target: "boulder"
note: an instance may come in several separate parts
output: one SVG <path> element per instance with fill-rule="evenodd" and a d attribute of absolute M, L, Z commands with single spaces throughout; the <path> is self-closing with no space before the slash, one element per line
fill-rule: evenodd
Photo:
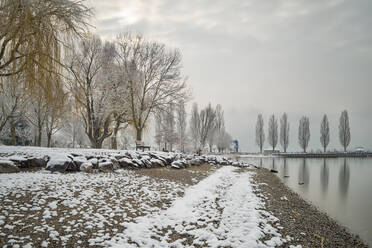
<path fill-rule="evenodd" d="M 171 163 L 171 168 L 182 169 L 182 168 L 186 168 L 187 166 L 186 160 L 182 159 L 178 160 L 176 160 Z"/>
<path fill-rule="evenodd" d="M 110 157 L 110 161 L 111 161 L 113 165 L 113 169 L 115 170 L 120 168 L 120 165 L 118 161 L 115 157 Z"/>
<path fill-rule="evenodd" d="M 97 169 L 98 167 L 98 159 L 93 157 L 89 159 L 88 158 L 88 162 L 90 162 L 93 166 L 94 169 Z"/>
<path fill-rule="evenodd" d="M 61 158 L 53 158 L 47 162 L 46 170 L 48 170 L 52 172 L 59 172 L 74 171 L 78 171 L 78 169 L 77 167 L 70 158 L 66 157 L 66 158 L 59 157 Z"/>
<path fill-rule="evenodd" d="M 98 165 L 99 170 L 103 172 L 112 172 L 114 168 L 113 167 L 113 163 L 111 161 L 108 161 L 104 162 L 99 162 Z"/>
<path fill-rule="evenodd" d="M 13 162 L 14 162 L 15 165 L 19 168 L 27 168 L 31 167 L 29 165 L 28 159 L 25 158 L 25 157 L 17 155 L 14 155 L 10 157 L 7 157 L 7 159 Z"/>
<path fill-rule="evenodd" d="M 46 167 L 47 164 L 50 159 L 50 157 L 49 156 L 46 156 L 42 157 L 32 157 L 28 159 L 28 160 L 30 167 L 42 167 L 42 168 Z"/>
<path fill-rule="evenodd" d="M 160 159 L 152 158 L 151 157 L 150 161 L 152 165 L 152 167 L 163 167 L 165 166 L 164 161 L 158 160 Z"/>
<path fill-rule="evenodd" d="M 89 173 L 93 172 L 93 167 L 92 163 L 88 162 L 86 162 L 80 165 L 80 171 L 84 172 Z"/>
<path fill-rule="evenodd" d="M 80 169 L 80 168 L 83 163 L 87 163 L 89 161 L 85 158 L 87 157 L 81 156 L 75 156 L 71 159 L 73 159 L 73 163 L 74 163 L 76 167 Z"/>
<path fill-rule="evenodd" d="M 20 170 L 16 165 L 15 163 L 9 160 L 0 160 L 0 173 L 12 173 L 19 172 Z"/>
<path fill-rule="evenodd" d="M 133 167 L 133 166 L 137 167 L 137 165 L 134 165 L 134 164 L 131 159 L 127 158 L 128 157 L 123 157 L 125 158 L 122 158 L 118 161 L 121 168 L 129 167 Z"/>

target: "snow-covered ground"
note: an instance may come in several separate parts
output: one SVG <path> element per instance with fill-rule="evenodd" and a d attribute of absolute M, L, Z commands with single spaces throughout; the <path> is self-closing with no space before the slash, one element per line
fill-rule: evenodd
<path fill-rule="evenodd" d="M 128 247 L 218 247 L 222 246 L 243 247 L 269 247 L 286 242 L 277 231 L 275 223 L 277 219 L 264 210 L 262 200 L 253 193 L 253 186 L 251 182 L 251 172 L 230 166 L 225 166 L 198 183 L 192 186 L 164 179 L 158 179 L 147 176 L 140 175 L 133 171 L 119 170 L 119 173 L 97 174 L 76 173 L 72 174 L 48 174 L 40 172 L 8 174 L 0 174 L 0 200 L 2 204 L 0 210 L 0 244 L 29 245 L 29 247 L 82 245 L 81 247 L 96 245 L 101 246 Z"/>
<path fill-rule="evenodd" d="M 170 166 L 153 169 L 131 170 L 117 168 L 109 173 L 52 173 L 43 169 L 36 172 L 24 172 L 0 175 L 0 247 L 7 245 L 22 247 L 96 246 L 133 247 L 271 247 L 284 243 L 291 237 L 281 237 L 278 231 L 280 227 L 277 218 L 264 210 L 264 204 L 259 193 L 255 194 L 256 185 L 251 181 L 254 170 L 226 165 L 221 167 L 222 157 L 204 157 L 204 161 L 211 161 L 209 165 L 190 167 L 183 170 L 172 170 Z M 152 159 L 151 155 L 168 161 L 188 161 L 188 156 L 155 152 L 147 153 L 127 151 L 80 149 L 60 149 L 8 147 L 0 147 L 0 157 L 21 161 L 25 158 L 50 156 L 48 161 L 57 161 L 62 158 L 74 156 L 73 160 L 88 159 L 91 155 L 110 158 L 114 161 L 120 155 L 136 160 Z M 192 157 L 189 161 L 203 161 L 203 158 Z M 242 166 L 236 162 L 230 162 L 236 166 Z"/>

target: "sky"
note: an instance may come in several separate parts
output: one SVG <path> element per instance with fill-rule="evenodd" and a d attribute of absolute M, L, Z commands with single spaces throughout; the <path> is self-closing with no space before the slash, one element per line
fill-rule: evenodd
<path fill-rule="evenodd" d="M 263 113 L 266 133 L 269 116 L 273 114 L 278 118 L 286 111 L 290 122 L 290 140 L 289 151 L 300 150 L 297 139 L 299 118 L 305 115 L 309 117 L 311 134 L 309 149 L 320 149 L 320 122 L 323 115 L 328 114 L 331 133 L 329 149 L 341 149 L 338 137 L 338 122 L 342 110 L 348 110 L 351 129 L 351 142 L 349 148 L 352 150 L 359 146 L 372 150 L 372 62 L 372 33 L 369 29 L 372 25 L 372 1 L 368 0 L 345 1 L 341 0 L 215 0 L 108 0 L 102 1 L 88 0 L 88 4 L 94 9 L 95 15 L 92 19 L 94 31 L 106 39 L 114 39 L 118 33 L 129 31 L 140 33 L 151 39 L 165 43 L 168 47 L 180 49 L 183 57 L 183 75 L 188 77 L 188 82 L 194 96 L 189 105 L 196 101 L 201 108 L 210 102 L 214 105 L 221 104 L 224 110 L 227 131 L 239 142 L 241 150 L 255 152 L 259 150 L 255 143 L 255 126 L 258 113 Z"/>

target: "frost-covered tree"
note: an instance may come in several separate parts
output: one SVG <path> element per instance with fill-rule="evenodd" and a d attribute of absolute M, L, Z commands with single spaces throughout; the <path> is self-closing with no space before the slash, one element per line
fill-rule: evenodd
<path fill-rule="evenodd" d="M 195 150 L 199 148 L 199 142 L 200 122 L 200 118 L 199 114 L 198 107 L 197 103 L 194 103 L 192 107 L 192 110 L 190 120 L 190 134 L 193 145 L 193 146 Z"/>
<path fill-rule="evenodd" d="M 117 46 L 117 60 L 120 70 L 128 77 L 127 84 L 128 82 L 129 100 L 128 102 L 130 122 L 136 131 L 136 140 L 142 140 L 142 134 L 150 117 L 157 112 L 161 111 L 165 111 L 169 104 L 173 102 L 178 102 L 181 100 L 187 100 L 189 94 L 188 93 L 185 80 L 181 75 L 181 53 L 177 50 L 170 50 L 163 44 L 145 39 L 139 35 L 135 36 L 129 33 L 118 35 L 116 42 Z"/>
<path fill-rule="evenodd" d="M 277 120 L 273 114 L 269 119 L 268 128 L 268 143 L 272 146 L 272 150 L 274 151 L 278 141 L 278 125 Z"/>
<path fill-rule="evenodd" d="M 304 116 L 300 119 L 299 124 L 298 141 L 300 146 L 306 154 L 306 151 L 310 138 L 309 117 Z"/>
<path fill-rule="evenodd" d="M 286 113 L 284 113 L 281 118 L 280 121 L 280 143 L 284 151 L 284 153 L 286 153 L 289 143 L 289 125 L 288 118 Z"/>
<path fill-rule="evenodd" d="M 174 113 L 174 106 L 173 104 L 169 104 L 169 106 L 166 112 L 163 112 L 163 119 L 162 117 L 163 123 L 163 130 L 164 138 L 163 138 L 165 145 L 165 149 L 167 149 L 167 144 L 169 144 L 169 148 L 171 152 L 173 149 L 173 144 L 177 142 L 176 124 Z"/>
<path fill-rule="evenodd" d="M 208 135 L 214 127 L 215 116 L 215 111 L 210 103 L 209 102 L 208 106 L 201 110 L 200 113 L 199 117 L 200 123 L 199 140 L 200 148 L 204 150 L 208 136 Z"/>
<path fill-rule="evenodd" d="M 163 134 L 162 120 L 162 116 L 160 114 L 156 114 L 158 115 L 155 115 L 155 142 L 158 146 L 159 151 L 161 149 L 161 145 L 163 142 L 164 132 Z"/>
<path fill-rule="evenodd" d="M 324 152 L 326 152 L 326 149 L 328 145 L 330 140 L 329 127 L 329 123 L 327 115 L 325 114 L 323 117 L 321 124 L 320 131 L 320 142 L 323 148 Z"/>
<path fill-rule="evenodd" d="M 16 82 L 22 78 L 19 74 L 15 76 L 3 78 L 0 78 L 0 134 L 3 129 L 9 120 L 13 119 L 20 115 L 21 115 L 24 106 L 27 98 L 24 90 L 22 86 Z"/>
<path fill-rule="evenodd" d="M 344 149 L 344 152 L 346 152 L 347 148 L 350 143 L 351 138 L 350 129 L 349 118 L 347 110 L 343 110 L 340 117 L 339 128 L 339 136 L 340 142 Z"/>
<path fill-rule="evenodd" d="M 259 114 L 257 118 L 256 129 L 256 134 L 255 139 L 256 143 L 259 147 L 260 148 L 260 152 L 262 155 L 262 151 L 265 140 L 264 123 L 264 121 L 262 117 L 262 114 Z"/>
<path fill-rule="evenodd" d="M 89 34 L 80 42 L 79 47 L 74 50 L 70 61 L 69 68 L 72 77 L 70 89 L 75 98 L 84 122 L 85 131 L 93 148 L 101 148 L 104 140 L 112 134 L 111 126 L 112 122 L 113 114 L 116 110 L 112 100 L 116 88 L 113 88 L 113 82 L 117 79 L 110 66 L 113 54 L 105 50 L 99 37 L 91 34 Z"/>
<path fill-rule="evenodd" d="M 177 105 L 176 110 L 177 130 L 178 139 L 179 143 L 180 150 L 181 152 L 185 152 L 185 146 L 187 142 L 186 130 L 187 124 L 187 116 L 185 108 L 185 103 L 182 99 Z"/>

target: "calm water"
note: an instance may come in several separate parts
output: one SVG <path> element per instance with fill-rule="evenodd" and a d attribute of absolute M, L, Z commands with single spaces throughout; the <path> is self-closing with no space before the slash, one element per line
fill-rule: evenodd
<path fill-rule="evenodd" d="M 279 171 L 278 175 L 282 180 L 286 184 L 293 190 L 298 193 L 305 199 L 315 205 L 321 210 L 325 212 L 354 233 L 359 234 L 372 248 L 372 159 L 370 158 L 309 159 L 287 158 L 240 158 L 243 160 L 256 165 L 268 168 L 274 168 Z"/>

